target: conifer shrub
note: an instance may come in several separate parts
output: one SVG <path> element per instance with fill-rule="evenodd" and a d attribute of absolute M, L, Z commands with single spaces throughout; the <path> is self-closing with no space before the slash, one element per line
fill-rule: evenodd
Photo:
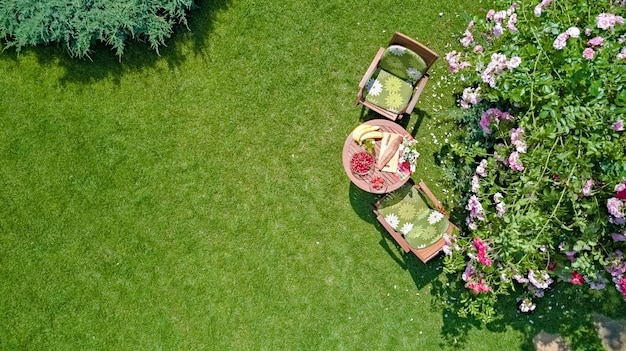
<path fill-rule="evenodd" d="M 152 48 L 158 52 L 158 48 L 171 36 L 174 26 L 178 24 L 186 25 L 186 14 L 193 4 L 193 0 L 22 0 L 5 0 L 0 3 L 0 37 L 4 42 L 4 49 L 13 48 L 18 52 L 24 47 L 45 44 L 57 43 L 65 47 L 72 57 L 88 57 L 94 44 L 101 42 L 111 47 L 118 57 L 122 56 L 126 43 L 132 39 L 148 42 Z"/>

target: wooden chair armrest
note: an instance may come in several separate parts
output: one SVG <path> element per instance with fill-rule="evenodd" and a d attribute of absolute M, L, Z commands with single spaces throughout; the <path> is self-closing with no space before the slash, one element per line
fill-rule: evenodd
<path fill-rule="evenodd" d="M 407 114 L 411 114 L 416 105 L 416 104 L 428 81 L 429 77 L 428 75 L 424 75 L 419 81 L 412 98 L 408 105 L 407 104 L 406 112 Z"/>
<path fill-rule="evenodd" d="M 377 53 L 375 57 L 359 84 L 359 89 L 356 100 L 354 106 L 357 106 L 358 104 L 363 102 L 363 93 L 367 82 L 376 69 L 384 52 L 385 48 L 380 48 Z"/>
<path fill-rule="evenodd" d="M 371 110 L 393 121 L 395 121 L 399 116 L 399 115 L 386 110 L 366 101 L 360 101 L 361 104 L 367 107 Z M 359 101 L 357 101 L 358 105 Z"/>
<path fill-rule="evenodd" d="M 451 234 L 455 229 L 457 232 L 461 232 L 460 228 L 454 224 L 450 222 L 450 224 L 446 232 L 446 234 Z"/>
<path fill-rule="evenodd" d="M 376 204 L 371 206 L 378 221 L 401 247 L 404 251 L 408 253 L 412 249 L 409 245 L 405 240 L 399 233 L 395 231 L 378 211 L 378 207 L 380 200 L 376 202 Z"/>
<path fill-rule="evenodd" d="M 364 88 L 367 82 L 378 66 L 380 60 L 385 50 L 384 48 L 380 48 L 377 53 L 374 59 L 370 65 L 364 76 L 359 84 L 359 88 Z"/>
<path fill-rule="evenodd" d="M 435 257 L 440 253 L 442 249 L 445 244 L 445 240 L 443 237 L 433 244 L 422 249 L 416 249 L 412 250 L 419 259 L 424 263 L 426 263 Z"/>
<path fill-rule="evenodd" d="M 374 204 L 370 204 L 370 206 L 374 213 L 377 215 L 379 214 L 378 209 L 381 203 L 385 197 L 386 196 L 383 196 L 378 199 L 377 200 Z"/>
<path fill-rule="evenodd" d="M 363 96 L 363 92 L 364 88 L 360 88 L 357 94 L 357 97 L 355 101 L 354 106 L 356 106 L 360 103 L 359 102 L 363 101 L 362 96 Z"/>
<path fill-rule="evenodd" d="M 418 184 L 419 187 L 426 195 L 431 201 L 438 211 L 439 211 L 443 214 L 448 218 L 450 217 L 444 209 L 442 205 L 436 198 L 434 195 L 423 181 L 420 181 L 419 186 Z"/>
<path fill-rule="evenodd" d="M 401 235 L 392 228 L 389 224 L 382 216 L 383 215 L 378 214 L 377 219 L 381 224 L 393 238 L 401 247 L 405 252 L 407 252 L 411 251 L 411 249 L 409 245 Z"/>

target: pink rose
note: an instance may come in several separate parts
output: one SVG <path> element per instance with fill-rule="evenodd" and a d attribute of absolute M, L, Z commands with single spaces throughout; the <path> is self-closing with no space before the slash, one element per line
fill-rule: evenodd
<path fill-rule="evenodd" d="M 494 193 L 493 199 L 495 203 L 500 203 L 503 197 L 502 193 L 498 192 L 495 195 Z"/>
<path fill-rule="evenodd" d="M 590 179 L 586 181 L 586 182 L 582 189 L 582 192 L 585 197 L 586 197 L 590 196 L 591 192 L 591 189 L 594 183 L 594 180 Z"/>
<path fill-rule="evenodd" d="M 550 4 L 552 0 L 543 0 L 534 8 L 534 12 L 535 16 L 540 17 L 541 15 L 542 10 Z"/>
<path fill-rule="evenodd" d="M 497 215 L 500 218 L 502 218 L 506 211 L 506 206 L 504 202 L 500 202 L 496 205 Z"/>
<path fill-rule="evenodd" d="M 482 177 L 486 177 L 487 175 L 486 169 L 487 165 L 487 160 L 483 158 L 477 167 L 475 173 L 480 176 Z"/>
<path fill-rule="evenodd" d="M 468 87 L 469 88 L 465 88 L 462 94 L 461 105 L 462 108 L 467 109 L 471 107 L 473 105 L 481 101 L 482 99 L 479 92 L 480 91 L 480 87 L 479 87 L 475 89 Z"/>
<path fill-rule="evenodd" d="M 580 30 L 576 27 L 569 27 L 566 32 L 570 37 L 575 38 L 579 37 L 580 35 Z"/>
<path fill-rule="evenodd" d="M 598 36 L 591 39 L 587 42 L 587 45 L 593 47 L 597 46 L 601 46 L 602 45 L 604 40 L 602 37 Z"/>
<path fill-rule="evenodd" d="M 484 133 L 486 134 L 490 134 L 491 132 L 489 128 L 489 124 L 493 121 L 492 117 L 484 114 L 481 117 L 480 121 L 480 125 L 483 130 Z"/>
<path fill-rule="evenodd" d="M 511 129 L 511 143 L 516 147 L 516 151 L 520 153 L 526 153 L 527 149 L 527 145 L 523 139 L 524 129 L 525 128 L 521 127 L 516 129 L 515 128 Z"/>
<path fill-rule="evenodd" d="M 478 193 L 480 189 L 480 183 L 479 178 L 477 174 L 475 174 L 472 179 L 471 186 L 471 191 L 474 193 Z"/>
<path fill-rule="evenodd" d="M 572 271 L 571 274 L 572 278 L 570 280 L 571 283 L 574 284 L 580 285 L 585 283 L 585 280 L 584 276 L 577 272 L 576 271 Z"/>
<path fill-rule="evenodd" d="M 469 22 L 467 27 L 466 30 L 467 31 L 471 31 L 475 24 L 475 23 L 473 20 Z"/>
<path fill-rule="evenodd" d="M 509 164 L 510 168 L 516 171 L 523 171 L 524 167 L 520 159 L 520 155 L 518 151 L 513 151 L 510 155 L 508 159 Z"/>
<path fill-rule="evenodd" d="M 605 30 L 612 29 L 616 25 L 620 25 L 620 26 L 624 24 L 624 19 L 623 17 L 608 13 L 600 13 L 596 18 L 596 23 L 598 28 Z"/>
<path fill-rule="evenodd" d="M 624 216 L 621 209 L 622 205 L 623 205 L 621 200 L 615 197 L 614 197 L 607 199 L 607 208 L 610 214 L 613 216 L 617 218 L 623 218 Z"/>
<path fill-rule="evenodd" d="M 498 38 L 502 36 L 504 32 L 504 30 L 500 23 L 498 23 L 494 26 L 493 31 L 493 33 L 496 38 Z"/>
<path fill-rule="evenodd" d="M 517 14 L 513 13 L 510 18 L 507 25 L 508 29 L 512 32 L 517 32 L 518 30 L 515 26 L 515 25 L 517 21 Z"/>
<path fill-rule="evenodd" d="M 589 60 L 593 59 L 595 55 L 595 51 L 591 48 L 587 48 L 583 51 L 582 55 L 585 59 Z"/>
<path fill-rule="evenodd" d="M 612 20 L 613 15 L 605 13 L 601 13 L 596 17 L 596 21 L 597 27 L 601 29 L 606 30 L 612 27 L 613 27 L 614 23 Z"/>
<path fill-rule="evenodd" d="M 569 35 L 565 32 L 558 35 L 553 44 L 553 47 L 557 50 L 561 50 L 566 46 L 567 40 L 569 37 Z"/>
<path fill-rule="evenodd" d="M 506 11 L 499 11 L 494 14 L 493 18 L 496 23 L 500 24 L 503 22 L 507 15 Z"/>
<path fill-rule="evenodd" d="M 513 56 L 506 64 L 510 71 L 518 67 L 521 63 L 521 58 L 517 56 Z"/>
<path fill-rule="evenodd" d="M 626 200 L 626 181 L 623 182 L 625 183 L 620 183 L 615 186 L 614 190 L 616 194 L 615 193 L 615 197 L 622 200 Z"/>

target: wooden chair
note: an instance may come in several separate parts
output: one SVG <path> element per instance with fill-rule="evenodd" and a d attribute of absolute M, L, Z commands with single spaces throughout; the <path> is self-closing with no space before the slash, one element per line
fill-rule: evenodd
<path fill-rule="evenodd" d="M 424 264 L 435 257 L 442 249 L 445 243 L 443 233 L 451 234 L 453 231 L 460 232 L 459 228 L 449 221 L 449 216 L 440 203 L 423 181 L 416 185 L 411 179 L 405 186 L 393 192 L 378 200 L 372 207 L 377 219 L 406 253 L 411 252 L 417 256 Z M 405 225 L 400 228 L 403 219 Z M 397 217 L 403 217 L 399 222 Z M 413 227 L 407 232 L 408 227 Z M 430 201 L 430 205 L 426 200 L 426 199 Z"/>
<path fill-rule="evenodd" d="M 429 79 L 428 70 L 439 57 L 436 53 L 417 41 L 401 33 L 396 32 L 386 48 L 380 48 L 361 81 L 355 105 L 360 104 L 394 121 L 401 119 L 404 114 L 411 114 L 417 102 Z"/>

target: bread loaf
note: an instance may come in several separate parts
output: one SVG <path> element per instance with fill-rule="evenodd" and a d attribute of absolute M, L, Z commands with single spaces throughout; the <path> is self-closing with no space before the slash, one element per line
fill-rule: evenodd
<path fill-rule="evenodd" d="M 397 134 L 391 134 L 388 140 L 388 145 L 385 147 L 383 152 L 378 159 L 377 168 L 380 169 L 384 168 L 387 163 L 392 159 L 394 155 L 397 151 L 402 142 L 402 136 Z M 380 149 L 383 149 L 382 145 Z"/>

